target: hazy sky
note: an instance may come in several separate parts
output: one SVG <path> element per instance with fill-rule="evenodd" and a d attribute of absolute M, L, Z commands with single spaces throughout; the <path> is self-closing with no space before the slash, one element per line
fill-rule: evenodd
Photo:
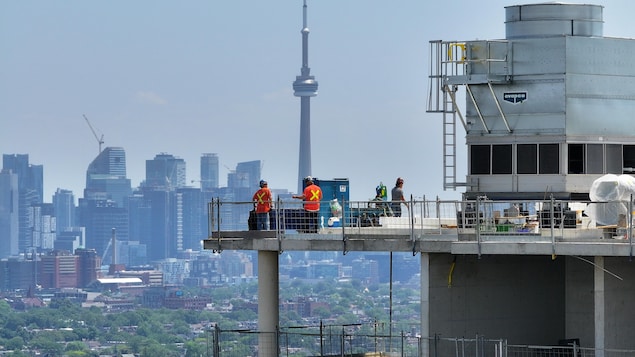
<path fill-rule="evenodd" d="M 82 196 L 87 166 L 98 154 L 98 143 L 82 115 L 86 115 L 107 146 L 123 147 L 126 151 L 128 176 L 136 187 L 145 177 L 145 161 L 162 152 L 171 154 L 186 160 L 188 181 L 199 179 L 199 161 L 202 153 L 218 153 L 221 163 L 220 183 L 225 187 L 228 169 L 243 161 L 263 160 L 263 176 L 273 188 L 297 188 L 300 100 L 293 96 L 292 84 L 301 67 L 302 0 L 248 1 L 238 0 L 34 1 L 0 1 L 0 154 L 29 154 L 31 163 L 44 165 L 46 203 L 57 188 L 72 189 L 77 199 Z M 311 100 L 312 174 L 320 179 L 350 178 L 351 200 L 372 199 L 375 187 L 381 180 L 391 189 L 397 176 L 405 177 L 404 193 L 417 197 L 458 199 L 462 190 L 442 191 L 442 116 L 427 113 L 429 40 L 504 39 L 505 6 L 532 3 L 495 0 L 395 1 L 361 0 L 309 0 L 309 65 L 319 84 L 319 95 Z M 632 16 L 635 12 L 635 0 L 601 0 L 585 2 L 604 6 L 604 36 L 635 37 Z M 463 128 L 458 127 L 458 176 L 463 182 L 466 170 Z"/>

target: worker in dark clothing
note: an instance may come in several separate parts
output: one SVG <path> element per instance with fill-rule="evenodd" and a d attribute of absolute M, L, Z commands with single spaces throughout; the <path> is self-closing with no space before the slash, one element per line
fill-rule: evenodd
<path fill-rule="evenodd" d="M 403 185 L 404 181 L 402 177 L 398 177 L 396 181 L 395 187 L 391 190 L 391 207 L 393 216 L 397 217 L 401 217 L 401 204 L 404 203 L 408 207 L 407 203 L 404 196 L 403 189 Z"/>

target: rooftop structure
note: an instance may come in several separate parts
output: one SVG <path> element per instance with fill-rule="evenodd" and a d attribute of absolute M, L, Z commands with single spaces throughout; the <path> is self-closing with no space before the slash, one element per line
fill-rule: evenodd
<path fill-rule="evenodd" d="M 444 119 L 444 189 L 466 186 L 466 199 L 484 195 L 494 199 L 544 199 L 552 195 L 560 199 L 587 199 L 592 182 L 604 174 L 619 174 L 632 172 L 635 165 L 635 127 L 629 124 L 635 105 L 634 70 L 630 59 L 635 51 L 634 39 L 603 37 L 603 7 L 598 5 L 553 3 L 506 6 L 506 39 L 493 40 L 451 41 L 431 41 L 431 89 L 428 112 L 442 112 Z M 468 152 L 468 174 L 465 182 L 457 182 L 455 149 L 457 118 L 465 129 Z M 465 110 L 456 98 L 461 88 L 465 90 Z"/>

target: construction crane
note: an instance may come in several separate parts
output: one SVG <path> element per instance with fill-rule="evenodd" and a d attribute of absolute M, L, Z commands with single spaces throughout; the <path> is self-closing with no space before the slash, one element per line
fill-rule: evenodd
<path fill-rule="evenodd" d="M 83 116 L 92 132 L 95 138 L 98 142 L 98 146 L 99 152 L 100 154 L 102 150 L 102 145 L 104 142 L 103 137 L 104 139 L 104 135 L 102 133 L 101 137 L 99 137 L 91 124 L 88 118 L 84 115 Z"/>

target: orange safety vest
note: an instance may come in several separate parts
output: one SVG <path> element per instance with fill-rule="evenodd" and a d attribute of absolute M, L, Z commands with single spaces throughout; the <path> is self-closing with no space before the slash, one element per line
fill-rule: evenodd
<path fill-rule="evenodd" d="M 316 184 L 311 184 L 304 189 L 303 193 L 305 198 L 304 201 L 304 209 L 307 211 L 319 211 L 320 207 L 320 202 L 322 199 L 322 192 L 319 186 L 315 185 Z"/>
<path fill-rule="evenodd" d="M 272 197 L 270 189 L 263 187 L 258 190 L 254 195 L 252 199 L 256 202 L 256 213 L 265 213 L 270 211 L 271 207 L 271 203 Z"/>

